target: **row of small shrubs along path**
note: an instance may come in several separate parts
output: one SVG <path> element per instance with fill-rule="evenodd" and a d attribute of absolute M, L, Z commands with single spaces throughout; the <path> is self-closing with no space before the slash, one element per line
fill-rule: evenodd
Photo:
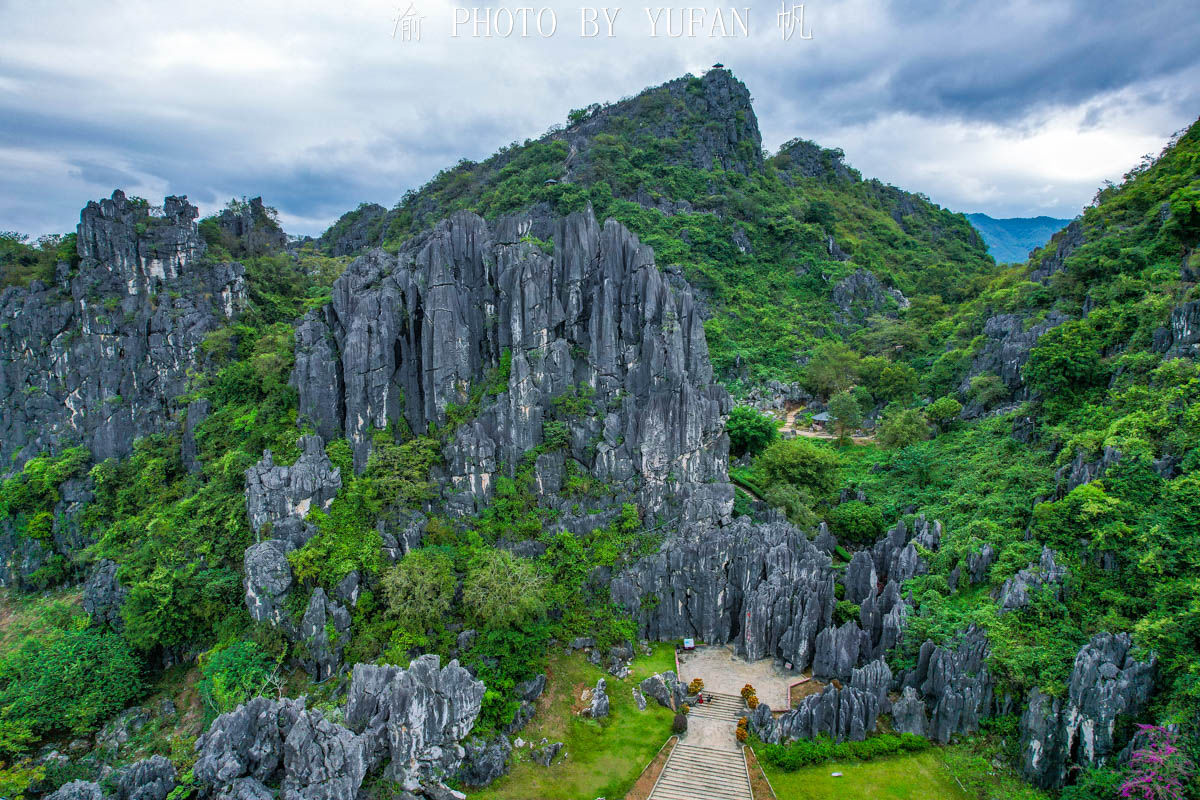
<path fill-rule="evenodd" d="M 744 753 L 736 737 L 739 722 L 745 715 L 744 699 L 736 695 L 703 692 L 704 702 L 692 705 L 687 713 L 687 736 L 675 745 L 652 790 L 649 800 L 754 800 Z M 702 683 L 696 680 L 691 688 L 702 691 Z"/>

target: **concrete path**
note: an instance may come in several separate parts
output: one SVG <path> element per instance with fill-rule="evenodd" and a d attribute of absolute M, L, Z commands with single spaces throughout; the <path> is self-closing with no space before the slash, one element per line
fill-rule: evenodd
<path fill-rule="evenodd" d="M 704 646 L 691 651 L 679 652 L 679 677 L 685 685 L 698 676 L 703 680 L 706 694 L 710 692 L 736 696 L 740 703 L 740 693 L 744 685 L 749 683 L 753 686 L 760 701 L 770 705 L 773 711 L 784 711 L 790 708 L 788 688 L 791 683 L 800 679 L 801 674 L 775 666 L 773 658 L 749 662 L 735 654 L 730 646 Z"/>
<path fill-rule="evenodd" d="M 733 751 L 708 748 L 680 742 L 672 751 L 650 795 L 649 800 L 753 800 L 744 755 L 739 747 Z"/>

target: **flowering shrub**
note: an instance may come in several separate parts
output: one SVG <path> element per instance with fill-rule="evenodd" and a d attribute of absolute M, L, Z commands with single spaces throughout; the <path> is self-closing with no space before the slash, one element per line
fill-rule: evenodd
<path fill-rule="evenodd" d="M 1122 785 L 1119 794 L 1120 798 L 1136 798 L 1140 800 L 1184 800 L 1186 786 L 1195 773 L 1195 765 L 1176 744 L 1176 736 L 1160 726 L 1139 725 L 1139 730 L 1145 734 L 1150 741 L 1141 749 L 1135 750 L 1130 760 L 1130 775 Z"/>

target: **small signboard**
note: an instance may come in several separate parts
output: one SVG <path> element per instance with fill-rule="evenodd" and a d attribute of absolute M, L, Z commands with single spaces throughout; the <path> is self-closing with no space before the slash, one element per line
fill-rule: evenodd
<path fill-rule="evenodd" d="M 686 650 L 692 650 L 695 648 L 694 639 L 690 638 L 685 638 L 683 641 L 683 648 Z"/>

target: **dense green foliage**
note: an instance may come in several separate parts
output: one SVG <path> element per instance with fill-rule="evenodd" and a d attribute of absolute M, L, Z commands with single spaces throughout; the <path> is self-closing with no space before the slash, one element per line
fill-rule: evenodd
<path fill-rule="evenodd" d="M 57 618 L 46 619 L 47 626 L 6 646 L 0 656 L 0 753 L 7 755 L 22 752 L 41 737 L 54 733 L 77 735 L 92 733 L 141 689 L 142 666 L 125 642 L 116 634 L 86 629 L 87 618 L 59 608 Z"/>
<path fill-rule="evenodd" d="M 79 259 L 76 250 L 76 234 L 41 236 L 33 245 L 25 235 L 11 232 L 0 232 L 0 291 L 9 286 L 28 286 L 31 281 L 38 280 L 46 284 L 52 283 L 56 266 L 60 261 L 72 266 L 76 265 Z"/>
<path fill-rule="evenodd" d="M 736 459 L 744 455 L 756 456 L 778 437 L 778 422 L 772 417 L 747 406 L 738 406 L 731 411 L 726 426 L 726 431 L 730 441 L 730 455 Z"/>
<path fill-rule="evenodd" d="M 794 771 L 804 767 L 833 760 L 856 759 L 864 761 L 905 752 L 916 752 L 930 747 L 931 743 L 926 739 L 910 733 L 898 734 L 881 734 L 869 737 L 862 741 L 851 741 L 835 742 L 824 734 L 809 740 L 802 739 L 783 744 L 769 744 L 754 740 L 754 750 L 764 762 L 788 771 Z"/>

